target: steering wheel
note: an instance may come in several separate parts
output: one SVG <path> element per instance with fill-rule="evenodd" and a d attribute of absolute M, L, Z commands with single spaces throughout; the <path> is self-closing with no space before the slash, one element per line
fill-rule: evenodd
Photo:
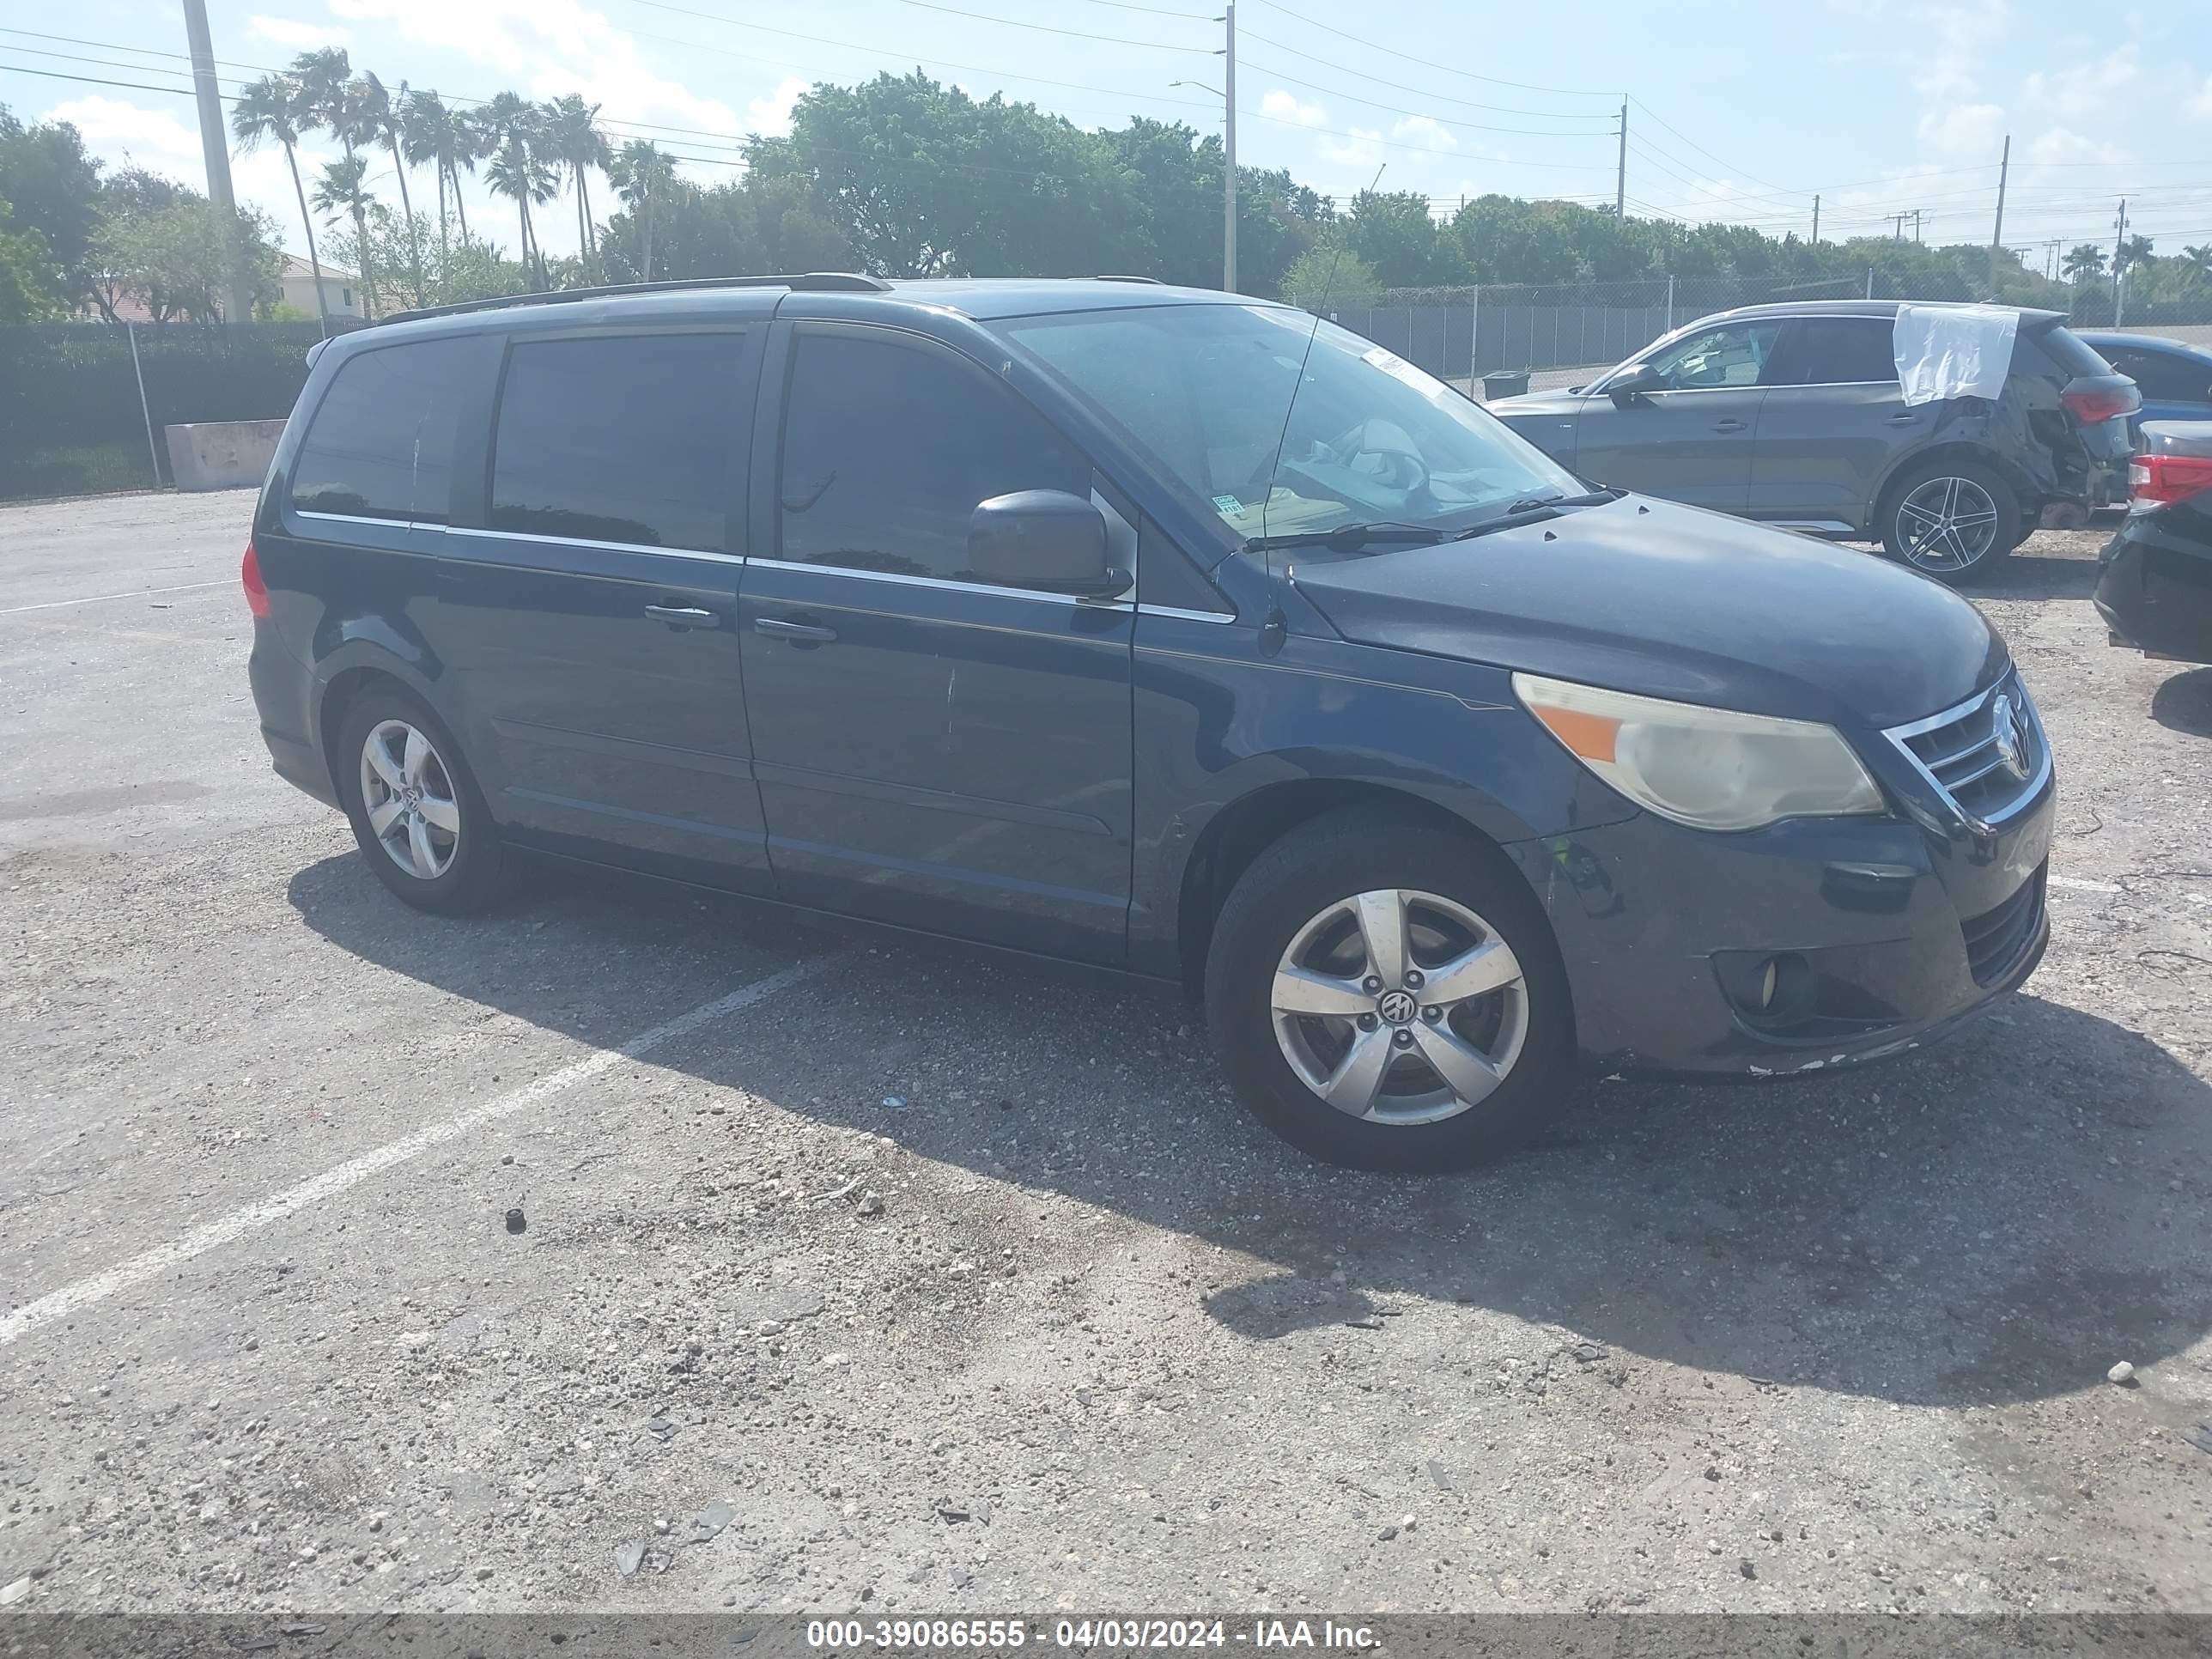
<path fill-rule="evenodd" d="M 1363 422 L 1347 431 L 1335 442 L 1326 447 L 1330 459 L 1348 469 L 1356 469 L 1362 457 L 1372 458 L 1382 464 L 1365 473 L 1384 487 L 1412 495 L 1425 490 L 1431 474 L 1421 457 L 1406 448 L 1370 448 L 1364 447 L 1370 423 Z"/>

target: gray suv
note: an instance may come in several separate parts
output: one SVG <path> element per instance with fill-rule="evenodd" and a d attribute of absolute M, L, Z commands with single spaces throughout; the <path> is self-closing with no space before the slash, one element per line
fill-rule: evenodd
<path fill-rule="evenodd" d="M 1702 319 L 1669 334 L 1587 386 L 1504 399 L 1488 406 L 1500 418 L 1586 479 L 1837 538 L 1880 541 L 1892 556 L 1948 581 L 1999 561 L 2039 521 L 2081 523 L 2087 509 L 2122 496 L 2130 448 L 2126 416 L 2141 405 L 2136 386 L 2068 329 L 2058 312 L 2021 309 L 2008 382 L 2000 398 L 1960 398 L 1908 405 L 1899 382 L 1892 340 L 1900 301 L 1827 301 L 1744 307 Z"/>

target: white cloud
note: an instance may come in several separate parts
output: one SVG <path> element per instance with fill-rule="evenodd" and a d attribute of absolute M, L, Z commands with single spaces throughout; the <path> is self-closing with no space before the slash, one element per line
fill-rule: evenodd
<path fill-rule="evenodd" d="M 2104 58 L 2048 74 L 2038 71 L 2028 76 L 2023 86 L 2027 96 L 2033 101 L 2051 107 L 2061 118 L 2078 121 L 2120 113 L 2117 100 L 2138 76 L 2136 46 L 2129 44 L 2118 47 Z"/>
<path fill-rule="evenodd" d="M 1380 165 L 1383 157 L 1382 134 L 1379 129 L 1364 129 L 1354 126 L 1343 137 L 1323 135 L 1317 139 L 1318 152 L 1326 161 L 1340 166 L 1371 167 Z"/>
<path fill-rule="evenodd" d="M 352 39 L 350 32 L 343 28 L 295 19 L 255 14 L 248 19 L 248 33 L 252 36 L 300 52 L 328 46 L 349 46 Z"/>
<path fill-rule="evenodd" d="M 1327 114 L 1323 107 L 1316 104 L 1303 102 L 1289 91 L 1273 88 L 1266 92 L 1261 101 L 1261 112 L 1270 118 L 1306 127 L 1319 126 L 1326 121 Z"/>
<path fill-rule="evenodd" d="M 2194 119 L 2212 121 L 2212 76 L 2207 76 L 2201 88 L 2186 106 L 2188 114 Z"/>
<path fill-rule="evenodd" d="M 2096 162 L 2120 162 L 2130 159 L 2129 151 L 2111 143 L 2089 137 L 2064 126 L 2056 126 L 2039 134 L 2027 147 L 2031 161 L 2042 163 Z"/>
<path fill-rule="evenodd" d="M 1458 148 L 1457 139 L 1451 131 L 1432 118 L 1417 115 L 1402 118 L 1391 129 L 1391 136 L 1396 141 L 1418 148 L 1440 151 L 1452 151 Z"/>
<path fill-rule="evenodd" d="M 808 89 L 809 82 L 799 76 L 789 76 L 781 81 L 769 95 L 751 100 L 747 106 L 748 131 L 766 137 L 786 137 L 791 130 L 793 106 L 798 98 Z"/>
<path fill-rule="evenodd" d="M 1995 154 L 2002 144 L 2005 125 L 2004 107 L 1994 103 L 1940 103 L 1923 113 L 1917 126 L 1917 136 L 1926 147 L 1944 157 L 1980 160 Z"/>

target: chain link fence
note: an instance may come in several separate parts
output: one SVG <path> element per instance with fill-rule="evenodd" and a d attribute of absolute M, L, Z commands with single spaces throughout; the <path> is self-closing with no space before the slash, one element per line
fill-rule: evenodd
<path fill-rule="evenodd" d="M 84 322 L 0 327 L 0 499 L 67 495 L 166 486 L 173 483 L 162 429 L 167 424 L 281 418 L 288 415 L 307 373 L 306 352 L 323 334 L 318 322 L 259 324 L 233 328 L 200 325 L 123 325 Z"/>

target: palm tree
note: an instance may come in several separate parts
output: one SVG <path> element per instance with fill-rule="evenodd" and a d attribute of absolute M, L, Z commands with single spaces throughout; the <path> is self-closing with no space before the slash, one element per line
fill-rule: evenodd
<path fill-rule="evenodd" d="M 2124 239 L 2116 248 L 2113 262 L 2114 275 L 2118 276 L 2132 267 L 2147 263 L 2154 258 L 2154 242 L 2148 235 L 2138 234 Z"/>
<path fill-rule="evenodd" d="M 294 58 L 290 74 L 298 93 L 297 108 L 302 128 L 326 130 L 338 139 L 349 159 L 354 152 L 352 108 L 348 89 L 352 76 L 349 55 L 343 48 L 330 47 L 301 53 Z"/>
<path fill-rule="evenodd" d="M 2069 282 L 2078 285 L 2092 282 L 2102 276 L 2105 270 L 2105 257 L 2101 248 L 2093 244 L 2085 243 L 2075 246 L 2065 256 L 2062 266 L 2062 275 Z"/>
<path fill-rule="evenodd" d="M 609 175 L 621 198 L 642 224 L 643 281 L 653 280 L 653 253 L 655 204 L 675 179 L 674 165 L 651 141 L 632 140 L 626 143 L 608 165 Z"/>
<path fill-rule="evenodd" d="M 395 167 L 407 230 L 416 305 L 428 304 L 420 253 L 418 231 L 412 212 L 402 146 L 404 125 L 402 113 L 408 94 L 405 82 L 400 83 L 398 98 L 395 100 L 374 72 L 367 72 L 354 87 L 352 102 L 358 129 L 366 141 L 384 143 L 387 147 Z"/>
<path fill-rule="evenodd" d="M 368 210 L 374 202 L 366 185 L 367 159 L 351 154 L 342 160 L 326 164 L 313 199 L 316 208 L 323 211 L 327 222 L 333 222 L 341 212 L 351 216 L 368 313 L 374 317 L 379 307 L 367 227 Z"/>
<path fill-rule="evenodd" d="M 496 150 L 485 173 L 494 192 L 516 201 L 522 241 L 521 256 L 526 266 L 535 265 L 540 287 L 548 285 L 544 263 L 534 235 L 530 206 L 551 201 L 557 190 L 558 175 L 546 149 L 538 107 L 511 91 L 497 94 L 480 111 L 479 120 L 495 142 Z"/>
<path fill-rule="evenodd" d="M 317 298 L 319 319 L 327 334 L 329 314 L 311 215 L 298 167 L 296 151 L 301 125 L 300 88 L 287 77 L 271 75 L 249 83 L 242 89 L 232 109 L 232 130 L 242 149 L 251 151 L 267 139 L 282 143 L 294 184 L 307 240 Z"/>
<path fill-rule="evenodd" d="M 435 92 L 407 92 L 400 106 L 401 141 L 410 165 L 432 164 L 437 184 L 441 261 L 448 254 L 448 181 L 452 180 L 453 201 L 458 204 L 459 196 L 457 167 L 460 151 L 471 143 L 461 118 L 447 107 Z M 464 217 L 463 234 L 467 234 Z"/>
<path fill-rule="evenodd" d="M 2185 246 L 2179 258 L 2191 283 L 2212 278 L 2212 244 Z"/>
<path fill-rule="evenodd" d="M 545 107 L 545 123 L 550 149 L 556 163 L 568 168 L 576 190 L 580 251 L 586 283 L 592 280 L 596 240 L 588 195 L 587 168 L 610 167 L 612 158 L 608 143 L 596 119 L 599 105 L 586 106 L 580 95 L 571 94 L 557 99 Z"/>

